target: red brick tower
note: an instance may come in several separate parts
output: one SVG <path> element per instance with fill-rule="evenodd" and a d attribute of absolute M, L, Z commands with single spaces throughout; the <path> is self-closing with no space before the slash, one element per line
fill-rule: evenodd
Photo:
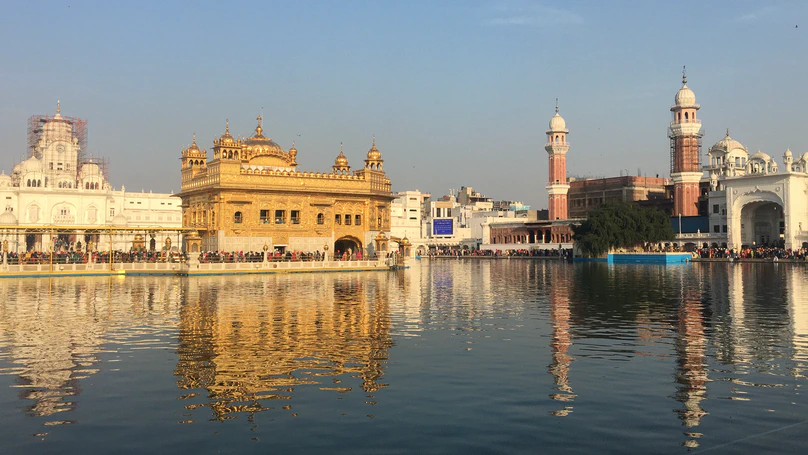
<path fill-rule="evenodd" d="M 698 215 L 699 182 L 702 176 L 702 171 L 700 167 L 701 141 L 703 135 L 701 131 L 701 123 L 695 116 L 700 107 L 696 102 L 695 94 L 686 84 L 686 75 L 683 70 L 683 81 L 682 86 L 675 96 L 675 103 L 670 109 L 673 116 L 669 130 L 671 164 L 671 177 L 674 183 L 674 211 L 673 215 L 692 216 Z"/>
<path fill-rule="evenodd" d="M 565 120 L 558 113 L 558 103 L 556 99 L 556 112 L 550 121 L 545 148 L 549 155 L 549 180 L 546 186 L 548 197 L 549 220 L 568 219 L 568 209 L 567 194 L 570 187 L 568 183 L 566 169 L 566 154 L 569 148 L 566 137 L 569 132 L 566 128 Z"/>

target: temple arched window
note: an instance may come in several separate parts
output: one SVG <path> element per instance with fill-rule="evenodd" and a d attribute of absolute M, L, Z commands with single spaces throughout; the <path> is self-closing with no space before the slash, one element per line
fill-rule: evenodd
<path fill-rule="evenodd" d="M 242 218 L 242 212 L 238 211 L 234 213 L 234 223 L 238 224 L 242 223 L 243 219 Z"/>
<path fill-rule="evenodd" d="M 317 216 L 317 224 L 320 225 L 324 224 L 324 215 L 323 213 L 319 213 Z"/>

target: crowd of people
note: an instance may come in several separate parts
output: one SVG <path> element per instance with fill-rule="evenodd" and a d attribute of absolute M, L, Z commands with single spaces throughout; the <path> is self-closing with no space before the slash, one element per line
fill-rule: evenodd
<path fill-rule="evenodd" d="M 769 259 L 774 261 L 779 260 L 791 260 L 804 261 L 808 260 L 808 248 L 803 248 L 797 249 L 762 246 L 752 247 L 748 247 L 738 250 L 720 247 L 704 248 L 699 249 L 694 252 L 694 257 L 704 258 L 742 260 L 747 259 Z"/>
<path fill-rule="evenodd" d="M 459 248 L 439 248 L 437 249 L 430 249 L 427 253 L 427 257 L 560 257 L 568 258 L 572 256 L 572 249 L 518 249 L 496 250 L 487 250 Z"/>
<path fill-rule="evenodd" d="M 81 264 L 88 263 L 91 258 L 93 263 L 110 263 L 110 252 L 106 251 L 88 253 L 74 250 L 66 251 L 60 250 L 53 252 L 31 251 L 23 253 L 11 252 L 5 253 L 8 264 L 72 264 Z M 269 252 L 268 262 L 305 262 L 329 260 L 344 261 L 373 260 L 375 256 L 368 257 L 360 251 L 336 251 L 333 256 L 319 251 L 311 252 L 293 251 L 279 252 L 281 251 Z M 173 252 L 140 250 L 122 251 L 113 251 L 114 262 L 130 263 L 139 262 L 185 262 L 189 257 L 183 252 Z M 258 251 L 210 251 L 199 253 L 198 260 L 202 263 L 225 263 L 258 262 L 264 261 L 264 252 Z"/>
<path fill-rule="evenodd" d="M 110 255 L 109 251 L 87 253 L 82 251 L 66 251 L 44 252 L 30 251 L 24 253 L 10 252 L 6 253 L 8 264 L 47 264 L 51 263 L 58 264 L 84 264 L 92 260 L 93 263 L 110 263 Z M 126 252 L 121 250 L 112 252 L 115 262 L 131 263 L 136 262 L 180 262 L 186 259 L 185 253 L 177 252 L 149 251 L 132 251 Z"/>
<path fill-rule="evenodd" d="M 354 252 L 350 251 L 338 251 L 332 256 L 319 251 L 312 252 L 294 251 L 279 252 L 281 251 L 270 252 L 267 261 L 274 262 L 307 262 L 328 260 L 343 261 L 356 261 L 370 258 L 363 256 L 361 251 Z M 251 251 L 245 252 L 241 251 L 233 252 L 217 251 L 211 252 L 201 252 L 198 258 L 201 263 L 217 263 L 262 262 L 264 259 L 264 252 L 255 252 Z"/>

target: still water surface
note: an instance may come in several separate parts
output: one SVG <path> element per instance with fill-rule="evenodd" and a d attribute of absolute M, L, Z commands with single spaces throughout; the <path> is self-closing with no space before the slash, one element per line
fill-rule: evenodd
<path fill-rule="evenodd" d="M 808 380 L 808 268 L 783 264 L 697 264 L 674 266 L 616 266 L 519 260 L 477 261 L 438 260 L 415 262 L 408 271 L 385 272 L 183 278 L 165 277 L 21 279 L 0 281 L 0 453 L 352 453 L 766 453 L 805 453 L 808 424 L 808 401 L 801 393 Z"/>

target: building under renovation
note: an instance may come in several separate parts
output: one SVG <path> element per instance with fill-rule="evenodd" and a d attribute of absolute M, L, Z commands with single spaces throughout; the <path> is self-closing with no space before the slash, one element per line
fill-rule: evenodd
<path fill-rule="evenodd" d="M 180 199 L 170 194 L 127 192 L 124 187 L 116 191 L 108 180 L 108 161 L 92 157 L 87 151 L 87 121 L 82 119 L 62 115 L 58 102 L 55 115 L 36 115 L 29 118 L 27 135 L 28 145 L 24 160 L 14 166 L 11 175 L 0 173 L 0 198 L 4 203 L 0 217 L 0 234 L 5 249 L 16 252 L 86 249 L 88 244 L 100 250 L 129 250 L 133 248 L 159 249 L 165 247 L 167 238 L 174 245 L 180 245 L 179 229 L 181 225 Z"/>

